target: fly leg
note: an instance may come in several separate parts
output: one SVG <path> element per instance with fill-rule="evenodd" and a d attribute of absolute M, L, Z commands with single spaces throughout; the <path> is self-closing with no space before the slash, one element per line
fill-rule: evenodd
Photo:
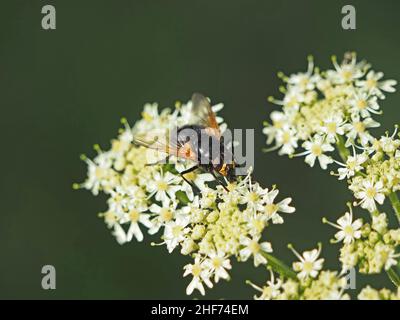
<path fill-rule="evenodd" d="M 188 173 L 192 172 L 200 167 L 197 165 L 195 166 L 194 166 L 179 173 L 184 180 L 185 181 L 193 188 L 197 188 L 197 186 L 196 186 L 191 182 L 187 179 L 186 179 L 184 175 Z"/>
<path fill-rule="evenodd" d="M 228 192 L 230 191 L 228 189 L 223 182 L 215 175 L 214 171 L 210 171 L 213 176 L 218 183 Z"/>

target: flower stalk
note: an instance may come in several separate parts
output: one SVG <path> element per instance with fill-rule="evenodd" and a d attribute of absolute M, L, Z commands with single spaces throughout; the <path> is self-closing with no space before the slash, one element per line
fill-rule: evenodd
<path fill-rule="evenodd" d="M 386 271 L 390 279 L 395 286 L 399 288 L 400 286 L 400 277 L 396 272 L 393 267 Z"/>
<path fill-rule="evenodd" d="M 400 225 L 400 201 L 396 193 L 397 192 L 390 192 L 388 196 L 394 210 L 399 223 Z"/>
<path fill-rule="evenodd" d="M 283 262 L 274 256 L 269 253 L 263 252 L 263 256 L 266 258 L 268 262 L 267 267 L 270 266 L 274 272 L 278 273 L 279 274 L 283 277 L 289 279 L 296 279 L 296 272 L 295 272 L 288 266 Z"/>
<path fill-rule="evenodd" d="M 344 140 L 342 136 L 338 135 L 337 137 L 337 141 L 336 143 L 337 149 L 342 160 L 345 163 L 350 154 L 350 151 L 346 148 Z"/>

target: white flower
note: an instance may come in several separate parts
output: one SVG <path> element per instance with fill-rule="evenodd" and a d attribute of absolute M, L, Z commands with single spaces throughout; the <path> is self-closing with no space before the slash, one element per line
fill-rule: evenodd
<path fill-rule="evenodd" d="M 141 207 L 135 208 L 131 207 L 121 220 L 121 223 L 130 223 L 129 229 L 126 234 L 126 241 L 128 242 L 132 240 L 133 236 L 140 242 L 143 240 L 143 234 L 139 226 L 139 222 L 148 228 L 152 227 L 152 223 L 149 221 L 150 215 L 143 213 L 148 208 Z"/>
<path fill-rule="evenodd" d="M 337 136 L 338 135 L 342 135 L 344 134 L 344 130 L 343 126 L 345 122 L 340 114 L 335 114 L 328 117 L 324 120 L 324 123 L 321 129 L 326 135 L 327 141 L 330 142 L 336 142 Z"/>
<path fill-rule="evenodd" d="M 213 206 L 216 202 L 218 193 L 217 190 L 210 188 L 205 188 L 201 193 L 200 206 L 202 207 L 209 208 Z"/>
<path fill-rule="evenodd" d="M 385 270 L 389 270 L 392 266 L 396 266 L 398 263 L 398 261 L 397 261 L 400 256 L 400 253 L 397 253 L 397 255 L 392 247 L 390 250 L 389 248 L 387 255 L 387 259 L 384 266 Z"/>
<path fill-rule="evenodd" d="M 247 210 L 248 209 L 254 212 L 255 211 L 261 211 L 263 208 L 263 200 L 264 196 L 268 193 L 268 189 L 264 189 L 257 183 L 252 183 L 251 179 L 248 179 L 248 183 L 244 184 L 244 188 L 237 187 L 236 191 L 240 191 L 241 195 L 240 198 L 239 203 L 248 205 L 247 206 Z"/>
<path fill-rule="evenodd" d="M 128 208 L 130 204 L 131 198 L 130 200 L 128 193 L 127 195 L 126 189 L 121 186 L 116 186 L 115 190 L 111 190 L 110 193 L 111 196 L 107 201 L 109 207 L 109 211 L 115 212 L 117 214 L 122 217 Z"/>
<path fill-rule="evenodd" d="M 289 213 L 293 213 L 296 209 L 288 204 L 290 204 L 292 200 L 291 198 L 286 198 L 281 201 L 278 203 L 274 203 L 274 201 L 280 190 L 274 189 L 267 193 L 264 197 L 264 199 L 263 199 L 265 203 L 264 208 L 264 212 L 268 219 L 271 219 L 273 224 L 279 224 L 283 223 L 283 219 L 278 213 L 278 212 Z"/>
<path fill-rule="evenodd" d="M 322 268 L 324 260 L 323 258 L 319 259 L 318 258 L 320 254 L 321 250 L 320 244 L 318 249 L 314 249 L 310 251 L 305 251 L 302 256 L 291 246 L 289 247 L 297 257 L 301 261 L 293 263 L 293 269 L 298 273 L 297 275 L 299 279 L 303 280 L 309 277 L 316 278 L 319 272 Z"/>
<path fill-rule="evenodd" d="M 158 104 L 156 103 L 151 104 L 147 103 L 144 107 L 142 114 L 142 119 L 136 123 L 132 130 L 134 134 L 138 132 L 146 132 L 150 131 L 159 133 L 160 134 L 165 133 L 165 130 L 173 126 L 176 122 L 176 114 L 171 114 L 168 108 L 162 110 L 160 114 L 158 111 Z"/>
<path fill-rule="evenodd" d="M 225 270 L 230 270 L 231 268 L 230 259 L 226 258 L 225 253 L 221 251 L 217 253 L 214 251 L 208 254 L 208 258 L 203 262 L 203 264 L 210 272 L 214 274 L 214 279 L 215 283 L 219 283 L 219 279 L 223 279 L 227 280 L 229 279 L 229 275 L 227 271 Z"/>
<path fill-rule="evenodd" d="M 349 205 L 350 212 L 347 212 L 341 217 L 337 220 L 337 224 L 332 223 L 325 219 L 323 221 L 340 230 L 340 231 L 335 234 L 336 241 L 338 242 L 342 241 L 346 244 L 352 243 L 355 239 L 359 239 L 361 236 L 362 219 L 358 219 L 353 222 L 353 214 L 352 209 Z"/>
<path fill-rule="evenodd" d="M 348 83 L 360 78 L 364 75 L 365 71 L 365 67 L 366 65 L 364 61 L 357 63 L 356 60 L 356 55 L 352 53 L 351 61 L 344 61 L 340 66 L 337 62 L 336 57 L 332 57 L 332 61 L 335 68 L 335 70 L 328 70 L 327 73 L 328 79 L 331 79 L 334 83 L 339 84 L 343 84 Z"/>
<path fill-rule="evenodd" d="M 178 127 L 189 124 L 191 122 L 193 114 L 192 113 L 192 102 L 191 100 L 184 104 L 178 103 L 176 104 L 179 110 L 179 114 L 178 121 L 176 124 L 177 128 Z"/>
<path fill-rule="evenodd" d="M 341 180 L 346 179 L 344 178 L 349 178 L 355 175 L 355 173 L 360 171 L 363 169 L 362 164 L 366 161 L 368 160 L 368 156 L 364 153 L 360 154 L 354 154 L 353 156 L 349 156 L 346 161 L 346 164 L 343 164 L 339 163 L 339 164 L 344 166 L 343 168 L 339 168 L 338 171 L 339 176 L 338 179 Z"/>
<path fill-rule="evenodd" d="M 349 100 L 349 103 L 351 107 L 351 111 L 355 114 L 360 114 L 362 118 L 370 117 L 370 113 L 378 114 L 382 113 L 379 110 L 379 105 L 377 101 L 377 97 L 375 96 L 371 96 L 367 93 L 366 92 L 363 92 L 359 93 L 355 93 L 354 98 Z"/>
<path fill-rule="evenodd" d="M 117 139 L 113 140 L 112 141 L 112 146 L 110 151 L 113 155 L 114 158 L 116 158 L 116 163 L 125 162 L 125 160 L 124 153 L 128 151 L 130 149 L 132 141 L 133 141 L 133 133 L 126 119 L 124 118 L 120 121 L 124 124 L 125 128 L 119 135 Z M 123 170 L 123 166 L 120 167 L 122 168 L 115 169 L 119 170 Z M 115 162 L 114 164 L 114 168 L 116 166 Z"/>
<path fill-rule="evenodd" d="M 379 233 L 383 235 L 387 231 L 388 223 L 387 217 L 385 213 L 381 213 L 381 214 L 372 216 L 372 225 L 371 223 L 372 229 L 373 229 L 377 231 Z"/>
<path fill-rule="evenodd" d="M 164 235 L 164 240 L 167 246 L 169 253 L 171 253 L 179 243 L 185 240 L 185 235 L 189 232 L 190 228 L 186 228 L 189 223 L 189 217 L 185 216 L 179 215 L 176 219 L 165 224 Z"/>
<path fill-rule="evenodd" d="M 311 141 L 305 141 L 302 146 L 306 151 L 298 155 L 298 156 L 302 155 L 306 155 L 305 162 L 313 167 L 316 159 L 318 159 L 321 168 L 325 170 L 327 167 L 327 165 L 333 162 L 332 158 L 324 154 L 326 152 L 331 152 L 335 148 L 328 143 L 324 142 L 324 138 L 317 133 Z"/>
<path fill-rule="evenodd" d="M 396 139 L 394 139 L 392 138 L 396 135 L 395 134 L 390 137 L 386 136 L 382 136 L 379 141 L 380 145 L 385 153 L 392 153 L 399 150 L 396 149 L 400 146 L 400 140 Z M 396 134 L 397 129 L 397 127 L 395 132 Z"/>
<path fill-rule="evenodd" d="M 276 136 L 276 140 L 277 146 L 282 147 L 279 151 L 280 156 L 281 155 L 286 154 L 290 155 L 294 153 L 295 150 L 298 146 L 297 142 L 298 140 L 295 129 L 287 125 L 285 125 L 282 129 L 277 131 Z"/>
<path fill-rule="evenodd" d="M 371 70 L 372 71 L 369 71 L 366 77 L 366 80 L 361 80 L 356 82 L 356 85 L 361 87 L 366 90 L 371 94 L 376 95 L 381 99 L 382 99 L 386 98 L 382 91 L 389 92 L 395 92 L 395 88 L 394 87 L 397 83 L 397 81 L 393 80 L 378 81 L 385 75 L 381 72 L 375 72 Z"/>
<path fill-rule="evenodd" d="M 136 185 L 129 185 L 125 186 L 124 184 L 124 190 L 126 194 L 126 207 L 129 211 L 130 208 L 135 208 L 139 210 L 141 212 L 145 212 L 148 208 L 147 201 L 146 197 L 147 197 L 145 190 L 144 190 Z"/>
<path fill-rule="evenodd" d="M 262 288 L 248 281 L 246 282 L 249 284 L 256 290 L 262 293 L 261 294 L 258 298 L 255 294 L 254 299 L 257 300 L 269 300 L 273 299 L 277 297 L 281 294 L 281 290 L 283 282 L 280 278 L 277 278 L 275 283 L 275 278 L 274 273 L 270 270 L 271 279 L 267 281 L 267 285 Z"/>
<path fill-rule="evenodd" d="M 192 275 L 193 277 L 186 290 L 186 294 L 188 295 L 192 294 L 193 290 L 195 289 L 199 290 L 202 295 L 205 295 L 205 290 L 203 284 L 203 282 L 210 288 L 214 287 L 212 283 L 209 279 L 210 275 L 210 270 L 200 263 L 200 256 L 196 256 L 194 264 L 188 264 L 184 266 L 185 273 L 184 271 L 183 277 L 186 277 L 188 275 Z"/>
<path fill-rule="evenodd" d="M 154 203 L 149 207 L 149 210 L 153 213 L 155 213 L 155 217 L 151 220 L 152 225 L 149 230 L 149 234 L 153 234 L 157 233 L 159 229 L 167 223 L 173 220 L 176 211 L 177 203 L 176 201 L 169 201 L 169 203 L 164 203 L 162 207 Z"/>
<path fill-rule="evenodd" d="M 106 224 L 109 229 L 113 229 L 112 234 L 116 239 L 119 244 L 124 244 L 126 241 L 126 234 L 124 230 L 121 226 L 120 223 L 121 219 L 121 215 L 111 211 L 107 211 L 107 212 L 99 214 L 100 217 L 103 217 Z"/>
<path fill-rule="evenodd" d="M 368 286 L 362 289 L 358 296 L 357 295 L 358 300 L 379 300 L 381 299 L 380 294 L 379 292 L 368 285 Z"/>
<path fill-rule="evenodd" d="M 389 270 L 392 266 L 396 266 L 398 263 L 397 259 L 400 257 L 400 253 L 395 254 L 395 251 L 391 246 L 384 244 L 380 242 L 375 246 L 375 250 L 374 259 L 378 260 L 377 261 L 377 264 L 381 264 L 384 265 L 384 270 Z"/>
<path fill-rule="evenodd" d="M 261 264 L 266 264 L 267 260 L 262 254 L 262 252 L 272 252 L 272 248 L 269 242 L 258 243 L 262 235 L 256 235 L 252 239 L 248 237 L 242 236 L 240 240 L 241 245 L 245 246 L 245 248 L 241 249 L 239 253 L 240 257 L 242 261 L 246 261 L 252 254 L 254 258 L 254 266 L 258 267 L 257 266 Z"/>
<path fill-rule="evenodd" d="M 126 234 L 124 230 L 121 226 L 120 224 L 114 224 L 114 228 L 112 234 L 116 239 L 119 244 L 121 245 L 127 242 L 127 238 Z"/>
<path fill-rule="evenodd" d="M 362 208 L 366 209 L 371 212 L 376 209 L 376 203 L 383 204 L 385 197 L 384 193 L 384 189 L 382 181 L 379 181 L 375 183 L 371 180 L 362 180 L 362 184 L 359 190 L 354 194 L 357 199 L 361 199 L 360 203 Z"/>
<path fill-rule="evenodd" d="M 261 234 L 264 229 L 267 225 L 269 219 L 265 214 L 261 213 L 257 213 L 255 214 L 253 210 L 248 210 L 246 209 L 243 213 L 243 219 L 247 222 L 248 232 L 251 236 L 255 236 Z"/>
<path fill-rule="evenodd" d="M 339 290 L 338 288 L 334 288 L 326 294 L 328 295 L 322 300 L 335 300 L 333 301 L 340 300 L 350 300 L 350 296 L 348 294 L 344 294 L 345 287 L 343 287 Z"/>
<path fill-rule="evenodd" d="M 273 141 L 275 137 L 277 132 L 282 129 L 285 124 L 287 124 L 288 120 L 286 116 L 283 112 L 278 111 L 275 111 L 271 112 L 270 117 L 272 121 L 272 125 L 268 125 L 263 129 L 263 133 L 267 135 L 268 136 L 267 140 L 267 144 L 271 144 Z"/>
<path fill-rule="evenodd" d="M 156 200 L 163 203 L 168 203 L 170 199 L 174 200 L 176 192 L 181 189 L 181 186 L 176 184 L 179 182 L 180 178 L 176 176 L 169 172 L 163 173 L 162 171 L 158 173 L 158 171 L 154 173 L 153 178 L 147 185 L 147 190 L 150 194 L 149 198 L 154 195 Z"/>
<path fill-rule="evenodd" d="M 284 108 L 289 112 L 295 111 L 299 110 L 301 104 L 304 100 L 304 94 L 298 88 L 294 87 L 289 87 L 289 88 L 285 95 L 282 103 Z"/>
<path fill-rule="evenodd" d="M 371 142 L 373 138 L 370 134 L 367 129 L 370 128 L 375 128 L 380 126 L 380 124 L 369 117 L 362 120 L 361 121 L 359 115 L 353 115 L 352 122 L 344 125 L 346 131 L 346 135 L 348 138 L 345 145 L 347 147 L 355 143 L 357 136 L 360 140 L 360 143 L 364 146 Z"/>
<path fill-rule="evenodd" d="M 113 186 L 113 182 L 114 170 L 112 170 L 112 154 L 109 152 L 101 152 L 93 161 L 85 157 L 84 159 L 88 166 L 88 177 L 84 184 L 85 188 L 92 191 L 93 195 L 98 195 L 99 191 L 103 189 L 108 192 Z"/>
<path fill-rule="evenodd" d="M 153 104 L 147 103 L 146 103 L 142 112 L 142 117 L 145 121 L 150 122 L 158 118 L 159 117 L 158 110 L 158 104 L 156 103 L 151 103 Z"/>
<path fill-rule="evenodd" d="M 310 57 L 308 60 L 308 65 L 307 72 L 303 73 L 304 72 L 298 72 L 300 73 L 293 74 L 287 79 L 287 83 L 291 86 L 295 87 L 299 92 L 303 92 L 313 90 L 315 86 L 315 81 L 317 77 L 317 75 L 313 75 L 314 67 L 313 59 Z"/>
<path fill-rule="evenodd" d="M 276 297 L 280 294 L 280 290 L 282 286 L 283 282 L 282 279 L 278 278 L 276 279 L 276 283 L 275 281 L 275 277 L 273 272 L 270 268 L 270 273 L 271 277 L 270 280 L 267 281 L 267 285 L 268 285 L 271 291 L 271 297 L 275 298 Z"/>

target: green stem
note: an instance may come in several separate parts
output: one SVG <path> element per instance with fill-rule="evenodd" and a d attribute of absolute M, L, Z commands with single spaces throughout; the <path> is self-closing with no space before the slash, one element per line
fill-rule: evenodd
<path fill-rule="evenodd" d="M 350 151 L 345 147 L 345 143 L 343 137 L 338 135 L 338 139 L 336 144 L 337 146 L 338 151 L 341 158 L 345 163 L 347 159 L 350 154 Z"/>
<path fill-rule="evenodd" d="M 400 277 L 396 272 L 393 267 L 386 271 L 390 279 L 396 287 L 400 287 Z"/>
<path fill-rule="evenodd" d="M 282 276 L 286 277 L 287 278 L 296 279 L 297 277 L 296 273 L 282 261 L 270 254 L 263 252 L 263 256 L 267 259 L 268 263 L 267 266 L 270 266 L 274 272 L 278 273 Z"/>
<path fill-rule="evenodd" d="M 400 224 L 400 201 L 396 193 L 397 192 L 391 192 L 388 197 L 389 197 L 390 200 L 393 208 L 396 214 L 397 218 Z"/>

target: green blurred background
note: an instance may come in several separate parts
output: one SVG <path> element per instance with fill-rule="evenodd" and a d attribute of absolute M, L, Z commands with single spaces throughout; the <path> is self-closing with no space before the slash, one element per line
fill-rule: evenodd
<path fill-rule="evenodd" d="M 95 155 L 91 146 L 97 142 L 106 149 L 120 126 L 119 119 L 124 115 L 132 122 L 138 118 L 144 103 L 156 101 L 162 106 L 172 106 L 175 100 L 187 101 L 194 91 L 204 92 L 215 102 L 226 103 L 222 114 L 232 128 L 256 128 L 256 152 L 255 175 L 264 186 L 277 184 L 283 196 L 292 196 L 298 212 L 286 218 L 285 225 L 269 227 L 266 236 L 272 242 L 276 255 L 289 263 L 295 258 L 285 246 L 291 241 L 299 251 L 315 247 L 318 241 L 323 241 L 327 268 L 338 268 L 338 246 L 327 244 L 334 230 L 320 222 L 323 215 L 334 219 L 345 211 L 345 202 L 352 199 L 344 184 L 317 168 L 310 169 L 301 159 L 289 160 L 274 153 L 264 154 L 260 151 L 263 146 L 262 123 L 274 107 L 265 100 L 268 95 L 278 95 L 277 70 L 289 73 L 306 69 L 306 55 L 313 54 L 317 64 L 324 68 L 330 66 L 330 55 L 341 55 L 348 50 L 355 50 L 390 78 L 400 79 L 399 1 L 351 1 L 357 11 L 357 31 L 345 31 L 341 27 L 343 1 L 99 1 L 62 1 L 2 0 L 0 6 L 0 94 L 2 141 L 0 240 L 0 298 L 74 298 L 78 299 L 103 298 L 139 299 L 144 298 L 186 298 L 185 289 L 189 279 L 182 279 L 182 267 L 190 260 L 178 253 L 168 254 L 164 247 L 150 247 L 150 236 L 142 243 L 133 242 L 123 246 L 118 245 L 96 213 L 106 208 L 104 196 L 94 197 L 87 191 L 72 191 L 71 184 L 85 179 L 86 167 L 79 159 L 79 154 Z M 255 291 L 245 284 L 246 278 L 260 284 L 269 277 L 262 267 L 255 269 L 251 263 L 234 263 L 231 282 L 222 282 L 208 292 L 207 298 L 251 298 Z M 392 94 L 382 103 L 385 114 L 379 118 L 383 126 L 376 133 L 391 130 L 399 115 L 400 93 Z M 41 30 L 41 7 L 46 4 L 55 5 L 57 12 L 57 29 L 52 31 Z M 46 264 L 55 265 L 57 272 L 57 290 L 41 290 L 41 267 Z M 385 277 L 361 277 L 356 279 L 358 289 L 370 279 L 380 286 L 392 287 Z"/>

